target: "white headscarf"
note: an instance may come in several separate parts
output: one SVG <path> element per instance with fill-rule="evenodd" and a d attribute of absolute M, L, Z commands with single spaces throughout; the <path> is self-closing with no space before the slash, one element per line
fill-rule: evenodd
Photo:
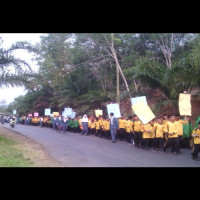
<path fill-rule="evenodd" d="M 87 115 L 84 115 L 81 121 L 82 122 L 88 122 L 88 119 Z"/>

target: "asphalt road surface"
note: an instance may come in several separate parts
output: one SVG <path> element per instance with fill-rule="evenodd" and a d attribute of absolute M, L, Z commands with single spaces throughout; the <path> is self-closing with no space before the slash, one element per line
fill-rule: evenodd
<path fill-rule="evenodd" d="M 146 150 L 135 148 L 133 144 L 128 144 L 123 141 L 117 141 L 116 143 L 112 143 L 111 140 L 106 140 L 106 139 L 93 136 L 84 136 L 79 133 L 75 133 L 67 132 L 65 134 L 56 132 L 49 128 L 43 128 L 31 126 L 21 125 L 16 125 L 15 128 L 11 128 L 8 123 L 0 126 L 2 126 L 17 132 L 41 144 L 46 150 L 54 159 L 62 164 L 66 167 L 200 167 L 200 161 L 193 161 L 191 154 L 191 150 L 181 149 L 182 154 L 177 156 L 172 154 L 168 148 L 166 152 L 153 152 L 150 150 Z"/>

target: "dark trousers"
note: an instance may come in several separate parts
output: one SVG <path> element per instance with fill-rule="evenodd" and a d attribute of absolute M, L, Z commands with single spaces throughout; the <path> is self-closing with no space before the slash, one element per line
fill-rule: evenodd
<path fill-rule="evenodd" d="M 130 143 L 131 143 L 132 136 L 132 132 L 128 133 L 130 132 L 126 132 L 125 134 L 126 138 L 125 136 L 127 142 Z"/>
<path fill-rule="evenodd" d="M 166 139 L 163 138 L 153 138 L 153 149 L 157 148 L 162 149 L 163 149 L 164 144 L 164 140 Z"/>
<path fill-rule="evenodd" d="M 110 130 L 106 130 L 106 137 L 107 139 L 111 139 L 111 137 Z"/>
<path fill-rule="evenodd" d="M 105 135 L 106 135 L 104 130 L 101 130 L 100 132 L 100 136 L 98 137 L 102 138 L 100 137 L 105 137 Z"/>
<path fill-rule="evenodd" d="M 181 146 L 182 148 L 186 148 L 191 149 L 190 144 L 190 137 L 183 137 L 183 140 L 181 142 Z"/>
<path fill-rule="evenodd" d="M 178 152 L 180 152 L 181 145 L 182 137 L 183 136 L 178 136 L 178 142 L 179 140 L 178 145 Z"/>
<path fill-rule="evenodd" d="M 141 142 L 142 132 L 138 132 L 134 131 L 133 137 L 134 141 L 136 147 L 139 147 L 139 145 Z"/>
<path fill-rule="evenodd" d="M 91 132 L 89 132 L 93 135 L 94 135 L 96 130 L 94 129 L 96 128 L 91 128 Z"/>
<path fill-rule="evenodd" d="M 149 148 L 149 146 L 150 138 L 144 138 L 141 140 L 141 144 L 142 148 L 146 148 L 145 149 Z"/>
<path fill-rule="evenodd" d="M 125 139 L 126 131 L 124 128 L 120 128 L 118 131 L 118 138 L 121 140 Z"/>
<path fill-rule="evenodd" d="M 179 149 L 179 142 L 178 137 L 174 137 L 176 138 L 168 138 L 168 139 L 164 145 L 163 150 L 166 151 L 166 148 L 169 146 L 171 146 L 171 150 L 172 152 L 176 152 L 177 153 Z"/>
<path fill-rule="evenodd" d="M 194 150 L 192 156 L 193 154 L 193 158 L 198 158 L 198 154 L 200 150 L 200 144 L 194 144 Z"/>
<path fill-rule="evenodd" d="M 99 136 L 100 132 L 100 129 L 96 129 L 96 131 L 95 136 Z"/>

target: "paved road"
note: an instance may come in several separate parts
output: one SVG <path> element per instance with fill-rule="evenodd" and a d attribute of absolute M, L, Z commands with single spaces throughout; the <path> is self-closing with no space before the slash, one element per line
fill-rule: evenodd
<path fill-rule="evenodd" d="M 21 125 L 18 125 L 13 129 L 7 124 L 2 125 L 2 126 L 15 131 L 30 138 L 35 141 L 41 144 L 48 152 L 53 158 L 62 164 L 67 167 L 200 167 L 200 161 L 196 161 L 192 160 L 191 150 L 182 149 L 183 154 L 180 156 L 176 156 L 170 153 L 170 149 L 167 149 L 167 153 L 157 152 L 153 152 L 149 150 L 138 149 L 133 146 L 122 141 L 118 141 L 115 143 L 111 143 L 111 141 L 93 136 L 83 136 L 78 133 L 74 133 L 68 132 L 64 134 L 62 133 L 54 132 L 52 129 Z"/>

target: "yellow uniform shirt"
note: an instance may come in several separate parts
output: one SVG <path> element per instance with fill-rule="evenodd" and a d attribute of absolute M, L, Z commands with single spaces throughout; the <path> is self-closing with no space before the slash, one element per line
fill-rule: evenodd
<path fill-rule="evenodd" d="M 125 129 L 125 125 L 126 121 L 125 119 L 120 119 L 118 120 L 119 124 L 119 128 L 121 128 Z"/>
<path fill-rule="evenodd" d="M 200 144 L 200 131 L 199 129 L 194 130 L 196 129 L 194 129 L 192 133 L 192 137 L 194 137 L 194 144 Z M 199 136 L 199 137 L 194 136 L 196 135 Z"/>
<path fill-rule="evenodd" d="M 44 118 L 43 122 L 46 123 L 47 119 L 47 117 L 44 117 Z"/>
<path fill-rule="evenodd" d="M 106 121 L 105 125 L 105 129 L 108 130 L 110 130 L 110 121 Z"/>
<path fill-rule="evenodd" d="M 129 133 L 133 131 L 133 122 L 131 120 L 127 120 L 129 121 L 126 121 L 125 126 L 126 132 Z"/>
<path fill-rule="evenodd" d="M 102 128 L 102 126 L 103 120 L 101 119 L 99 119 L 100 128 Z"/>
<path fill-rule="evenodd" d="M 155 137 L 158 138 L 163 138 L 164 136 L 165 128 L 165 124 L 154 123 L 156 124 L 154 125 L 155 131 Z"/>
<path fill-rule="evenodd" d="M 101 122 L 97 121 L 95 123 L 96 130 L 99 130 L 100 128 L 100 123 Z"/>
<path fill-rule="evenodd" d="M 90 125 L 91 129 L 95 129 L 96 127 L 95 121 L 90 123 L 92 124 Z"/>
<path fill-rule="evenodd" d="M 102 125 L 101 127 L 104 131 L 106 128 L 106 120 L 102 120 Z"/>
<path fill-rule="evenodd" d="M 177 135 L 183 136 L 183 124 L 187 124 L 188 122 L 188 120 L 182 121 L 184 120 L 179 120 L 174 123 L 177 123 Z"/>
<path fill-rule="evenodd" d="M 151 138 L 151 132 L 153 132 L 153 127 L 149 124 L 146 124 L 142 125 L 141 129 L 142 128 L 143 136 L 144 140 L 146 138 Z"/>
<path fill-rule="evenodd" d="M 174 132 L 176 134 L 170 135 L 168 135 L 168 138 L 173 138 L 178 137 L 177 130 L 177 123 L 168 121 L 167 123 L 166 121 L 165 132 L 172 133 Z"/>
<path fill-rule="evenodd" d="M 143 131 L 142 130 L 142 122 L 140 121 L 134 121 L 133 126 L 134 124 L 134 126 L 133 130 L 137 132 Z"/>
<path fill-rule="evenodd" d="M 91 128 L 91 120 L 88 120 L 88 128 Z"/>

